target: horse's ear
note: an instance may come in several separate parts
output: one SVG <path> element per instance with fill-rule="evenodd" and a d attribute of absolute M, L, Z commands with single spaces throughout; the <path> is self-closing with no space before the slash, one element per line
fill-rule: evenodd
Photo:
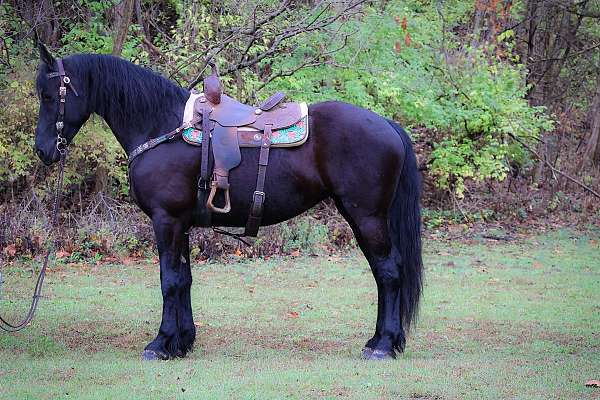
<path fill-rule="evenodd" d="M 40 53 L 40 60 L 47 65 L 50 69 L 54 69 L 55 60 L 53 56 L 52 55 L 41 41 L 38 41 L 38 46 Z"/>

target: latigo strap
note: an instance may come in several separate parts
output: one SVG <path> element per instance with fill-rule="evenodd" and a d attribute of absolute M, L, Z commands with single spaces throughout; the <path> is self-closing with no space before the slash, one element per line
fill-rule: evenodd
<path fill-rule="evenodd" d="M 262 136 L 262 143 L 259 158 L 258 172 L 255 192 L 253 194 L 252 204 L 245 229 L 244 235 L 256 237 L 262 220 L 262 213 L 266 196 L 264 191 L 264 187 L 269 157 L 271 142 L 272 124 L 265 124 L 265 129 Z"/>

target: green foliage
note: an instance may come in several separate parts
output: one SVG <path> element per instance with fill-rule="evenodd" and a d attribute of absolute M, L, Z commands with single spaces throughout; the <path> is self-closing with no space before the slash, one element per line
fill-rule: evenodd
<path fill-rule="evenodd" d="M 494 215 L 493 210 L 487 209 L 482 209 L 475 212 L 463 213 L 455 210 L 445 209 L 435 209 L 423 208 L 422 213 L 424 225 L 429 230 L 434 230 L 443 226 L 464 223 L 481 222 L 485 222 L 493 219 Z"/>
<path fill-rule="evenodd" d="M 4 96 L 3 107 L 0 108 L 0 118 L 3 122 L 0 126 L 0 185 L 14 185 L 18 188 L 31 174 L 33 168 L 41 162 L 33 152 L 34 131 L 37 123 L 38 99 L 35 92 L 33 75 L 26 68 L 25 72 L 18 72 L 5 77 L 7 88 L 4 93 L 11 93 Z M 125 154 L 107 126 L 97 118 L 92 118 L 75 138 L 75 145 L 71 147 L 65 173 L 65 184 L 79 185 L 95 174 L 105 173 L 110 180 L 113 193 L 121 196 L 127 194 L 127 167 Z"/>
<path fill-rule="evenodd" d="M 471 21 L 472 4 L 461 0 L 433 3 L 421 0 L 389 2 L 384 11 L 367 7 L 359 18 L 333 28 L 349 36 L 341 50 L 322 55 L 323 44 L 332 41 L 332 32 L 309 32 L 290 39 L 286 49 L 266 59 L 256 68 L 242 69 L 235 75 L 223 77 L 227 91 L 240 98 L 262 97 L 276 89 L 287 91 L 292 98 L 312 102 L 337 99 L 356 104 L 402 122 L 409 128 L 417 126 L 428 128 L 433 149 L 427 164 L 438 186 L 462 197 L 466 181 L 501 180 L 506 177 L 509 163 L 526 166 L 532 162 L 521 143 L 533 143 L 543 130 L 553 129 L 552 120 L 539 108 L 529 106 L 526 100 L 525 69 L 514 54 L 515 34 L 511 29 L 499 35 L 498 49 L 490 46 L 471 49 L 455 29 Z M 142 63 L 153 62 L 152 67 L 180 79 L 188 79 L 199 74 L 202 63 L 196 62 L 218 35 L 216 29 L 227 31 L 243 21 L 249 9 L 243 7 L 219 16 L 217 21 L 210 12 L 211 4 L 204 2 L 190 4 L 179 1 L 164 1 L 159 8 L 164 15 L 156 18 L 162 29 L 156 32 L 154 45 L 160 50 L 160 57 L 151 56 L 141 44 L 141 27 L 133 24 L 123 50 L 123 57 Z M 0 76 L 0 86 L 7 95 L 0 113 L 3 123 L 0 128 L 0 184 L 17 181 L 25 177 L 37 161 L 31 150 L 37 103 L 33 90 L 34 53 L 24 45 L 15 46 L 8 37 L 8 44 L 15 67 Z M 93 170 L 109 176 L 111 188 L 123 195 L 126 191 L 126 167 L 123 153 L 105 125 L 93 119 L 77 137 L 66 178 L 72 183 L 83 183 Z M 111 15 L 113 2 L 85 0 L 77 0 L 76 7 L 86 11 L 87 18 L 64 19 L 60 55 L 81 52 L 110 53 L 112 49 Z M 3 2 L 0 6 L 0 33 L 17 30 L 15 12 Z M 318 58 L 324 65 L 301 69 L 290 76 L 273 81 L 262 87 L 271 74 L 294 69 L 311 56 Z M 240 40 L 216 58 L 224 67 L 246 50 Z M 269 47 L 271 25 L 266 24 L 263 35 L 249 49 L 248 58 Z M 276 22 L 283 26 L 292 22 L 289 16 Z"/>
<path fill-rule="evenodd" d="M 500 180 L 505 179 L 509 160 L 524 165 L 528 160 L 520 145 L 514 138 L 527 143 L 538 137 L 542 131 L 552 129 L 553 125 L 541 107 L 530 107 L 526 100 L 525 70 L 522 66 L 489 55 L 495 52 L 494 48 L 471 49 L 460 44 L 460 38 L 448 31 L 444 33 L 441 16 L 431 6 L 425 7 L 419 2 L 391 3 L 385 13 L 372 10 L 352 28 L 357 31 L 344 49 L 333 56 L 331 63 L 343 67 L 335 69 L 328 65 L 300 71 L 290 78 L 275 82 L 268 87 L 289 91 L 297 97 L 312 100 L 339 99 L 365 107 L 401 121 L 409 126 L 424 126 L 436 132 L 435 147 L 431 155 L 430 168 L 440 188 L 453 190 L 462 197 L 465 179 L 480 181 L 488 179 Z M 467 16 L 463 3 L 447 4 L 441 14 L 446 14 L 446 25 L 464 20 Z M 277 60 L 277 68 L 286 68 L 298 62 L 296 54 Z M 501 38 L 510 50 L 515 35 L 507 31 Z M 313 36 L 315 43 L 325 38 Z M 406 30 L 400 21 L 406 17 Z"/>
<path fill-rule="evenodd" d="M 31 172 L 33 165 L 37 162 L 37 158 L 34 154 L 32 145 L 33 131 L 37 121 L 36 105 L 37 99 L 31 95 L 33 91 L 33 80 L 30 78 L 23 81 L 12 79 L 7 80 L 7 87 L 6 91 L 11 93 L 10 97 L 6 96 L 0 111 L 0 118 L 3 122 L 0 126 L 0 183 L 7 183 L 12 184 L 20 178 L 28 176 Z"/>
<path fill-rule="evenodd" d="M 293 250 L 302 250 L 308 253 L 317 253 L 319 245 L 323 246 L 329 242 L 328 237 L 329 231 L 327 225 L 312 218 L 305 218 L 292 225 L 288 224 L 284 225 L 282 230 L 283 244 L 283 251 L 287 253 Z"/>
<path fill-rule="evenodd" d="M 89 20 L 81 21 L 77 19 L 70 20 L 68 18 L 64 21 L 66 33 L 61 38 L 62 45 L 60 51 L 60 55 L 67 55 L 77 53 L 90 53 L 111 54 L 113 47 L 113 35 L 109 27 L 109 19 L 108 21 L 109 10 L 114 6 L 114 2 L 110 1 L 101 1 L 77 0 L 78 6 L 83 9 L 87 9 L 91 17 Z M 129 59 L 135 59 L 139 57 L 141 53 L 141 41 L 136 33 L 139 28 L 133 24 L 129 29 L 130 34 L 122 49 L 122 57 Z"/>

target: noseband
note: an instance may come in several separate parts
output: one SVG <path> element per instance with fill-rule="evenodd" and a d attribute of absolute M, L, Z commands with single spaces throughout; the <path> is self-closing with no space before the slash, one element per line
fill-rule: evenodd
<path fill-rule="evenodd" d="M 48 79 L 59 77 L 60 78 L 59 97 L 59 111 L 56 124 L 57 136 L 56 149 L 63 157 L 65 153 L 68 145 L 67 140 L 62 134 L 64 127 L 64 119 L 66 99 L 66 86 L 67 84 L 78 98 L 78 94 L 71 82 L 70 78 L 66 74 L 62 59 L 57 59 L 56 61 L 58 68 L 58 72 L 53 72 L 46 75 Z"/>

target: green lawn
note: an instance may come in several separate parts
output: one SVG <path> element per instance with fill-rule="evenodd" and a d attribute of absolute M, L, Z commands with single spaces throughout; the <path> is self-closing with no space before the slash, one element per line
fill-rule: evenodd
<path fill-rule="evenodd" d="M 600 389 L 585 388 L 587 379 L 600 379 L 600 242 L 598 235 L 562 231 L 510 243 L 479 240 L 455 243 L 425 241 L 426 284 L 420 319 L 407 344 L 407 351 L 394 362 L 366 362 L 359 358 L 361 347 L 373 332 L 376 305 L 375 286 L 365 260 L 356 251 L 344 256 L 305 257 L 194 266 L 193 299 L 195 318 L 200 325 L 195 351 L 185 360 L 144 363 L 138 360 L 141 350 L 154 335 L 159 322 L 161 302 L 157 267 L 151 264 L 86 267 L 62 266 L 51 272 L 37 318 L 32 326 L 19 334 L 0 334 L 0 399 L 199 399 L 220 398 L 248 399 L 313 398 L 400 399 L 577 399 L 600 398 Z M 31 280 L 18 279 L 18 290 L 7 295 L 27 297 Z M 5 292 L 16 284 L 12 275 L 6 277 Z M 0 302 L 3 313 L 17 306 Z"/>

